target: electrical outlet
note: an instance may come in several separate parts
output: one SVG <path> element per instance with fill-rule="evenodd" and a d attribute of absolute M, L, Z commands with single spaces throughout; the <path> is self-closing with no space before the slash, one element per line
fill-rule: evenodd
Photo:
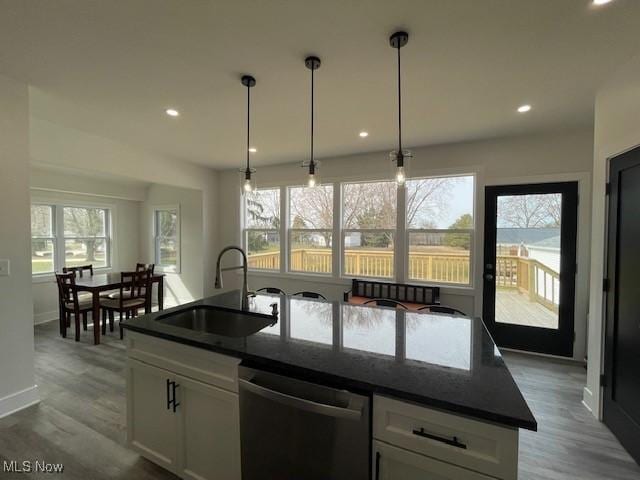
<path fill-rule="evenodd" d="M 10 274 L 10 260 L 8 259 L 0 259 L 0 276 L 9 276 Z"/>

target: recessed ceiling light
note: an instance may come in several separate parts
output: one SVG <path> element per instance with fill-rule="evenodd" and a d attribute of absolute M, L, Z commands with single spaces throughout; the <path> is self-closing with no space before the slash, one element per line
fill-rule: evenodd
<path fill-rule="evenodd" d="M 169 108 L 165 110 L 165 112 L 166 114 L 172 117 L 177 117 L 180 115 L 178 111 L 177 110 L 172 108 Z"/>
<path fill-rule="evenodd" d="M 524 104 L 526 105 L 521 105 L 521 106 L 517 108 L 517 112 L 520 113 L 525 113 L 530 111 L 532 107 L 528 104 Z"/>
<path fill-rule="evenodd" d="M 258 150 L 254 147 L 251 147 L 248 149 L 250 153 L 256 153 L 257 151 Z"/>
<path fill-rule="evenodd" d="M 361 131 L 359 134 L 360 137 L 363 138 L 364 138 L 368 137 L 369 133 L 365 131 Z"/>
<path fill-rule="evenodd" d="M 605 5 L 612 2 L 612 0 L 593 0 L 592 3 L 592 4 L 596 6 L 600 6 Z"/>

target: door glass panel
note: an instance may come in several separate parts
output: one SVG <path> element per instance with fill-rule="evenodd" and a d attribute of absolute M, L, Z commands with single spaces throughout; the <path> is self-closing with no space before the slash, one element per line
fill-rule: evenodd
<path fill-rule="evenodd" d="M 536 194 L 501 196 L 497 198 L 496 260 L 495 271 L 496 287 L 495 322 L 522 325 L 551 329 L 558 329 L 558 311 L 560 295 L 561 219 L 562 193 L 552 193 L 550 194 Z"/>

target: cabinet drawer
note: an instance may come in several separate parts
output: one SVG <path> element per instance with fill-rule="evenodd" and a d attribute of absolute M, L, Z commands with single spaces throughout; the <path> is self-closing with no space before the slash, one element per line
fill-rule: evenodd
<path fill-rule="evenodd" d="M 374 395 L 373 420 L 373 437 L 399 447 L 438 459 L 498 478 L 512 480 L 517 478 L 518 444 L 518 429 L 503 427 L 384 397 Z"/>
<path fill-rule="evenodd" d="M 443 462 L 374 440 L 373 447 L 373 471 L 375 480 L 424 480 L 428 479 L 439 480 L 495 480 L 493 478 L 477 472 Z"/>
<path fill-rule="evenodd" d="M 139 360 L 194 379 L 210 385 L 218 386 L 226 390 L 234 392 L 238 392 L 237 372 L 240 359 L 235 358 L 165 340 L 131 331 L 127 331 L 125 336 L 128 356 Z"/>

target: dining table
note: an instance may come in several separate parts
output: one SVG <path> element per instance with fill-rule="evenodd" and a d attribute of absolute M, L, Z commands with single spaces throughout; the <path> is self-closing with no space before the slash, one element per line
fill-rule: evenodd
<path fill-rule="evenodd" d="M 92 294 L 92 315 L 94 326 L 93 330 L 94 336 L 94 345 L 100 344 L 101 321 L 100 308 L 100 294 L 112 290 L 120 289 L 121 286 L 125 287 L 130 286 L 130 282 L 122 282 L 120 272 L 109 272 L 111 273 L 98 274 L 77 278 L 75 282 L 75 287 L 78 292 L 88 292 Z M 164 304 L 164 274 L 154 273 L 151 277 L 151 285 L 157 284 L 157 297 L 159 310 L 163 310 Z"/>

